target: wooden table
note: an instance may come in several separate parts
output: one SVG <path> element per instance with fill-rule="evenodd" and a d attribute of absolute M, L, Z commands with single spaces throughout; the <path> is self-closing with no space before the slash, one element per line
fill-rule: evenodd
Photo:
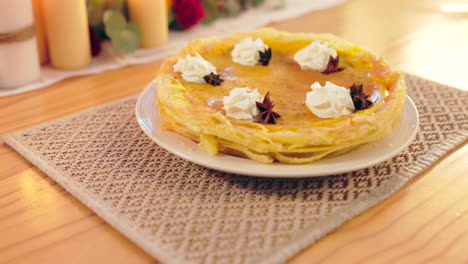
<path fill-rule="evenodd" d="M 465 145 L 452 152 L 428 171 L 415 179 L 389 199 L 350 221 L 294 258 L 291 263 L 380 263 L 395 262 L 416 263 L 423 260 L 430 260 L 441 263 L 459 263 L 468 261 L 468 147 Z M 107 224 L 44 174 L 9 147 L 2 143 L 0 147 L 0 263 L 152 263 L 153 259 Z M 310 13 L 304 16 L 272 24 L 276 28 L 293 32 L 330 32 L 373 50 L 387 58 L 395 68 L 443 83 L 468 90 L 468 14 L 443 13 L 438 9 L 443 0 L 419 0 L 415 1 L 395 0 L 354 0 L 332 8 Z M 0 99 L 0 136 L 106 102 L 138 93 L 156 74 L 160 65 L 156 63 L 129 67 L 101 74 L 69 79 L 40 90 Z"/>

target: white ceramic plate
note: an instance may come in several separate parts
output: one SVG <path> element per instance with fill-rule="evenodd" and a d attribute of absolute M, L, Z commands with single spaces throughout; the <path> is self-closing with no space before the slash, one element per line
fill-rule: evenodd
<path fill-rule="evenodd" d="M 417 110 L 412 100 L 407 97 L 401 122 L 387 135 L 379 140 L 364 145 L 348 153 L 335 157 L 321 160 L 306 164 L 284 164 L 280 163 L 266 164 L 251 160 L 222 154 L 212 156 L 191 140 L 172 132 L 160 130 L 159 126 L 161 122 L 155 101 L 156 97 L 155 84 L 153 80 L 139 96 L 136 106 L 136 116 L 139 124 L 145 133 L 160 146 L 170 152 L 180 157 L 205 167 L 227 172 L 245 175 L 264 177 L 279 177 L 284 178 L 313 177 L 337 174 L 356 170 L 372 166 L 392 158 L 409 145 L 417 133 L 419 121 Z"/>

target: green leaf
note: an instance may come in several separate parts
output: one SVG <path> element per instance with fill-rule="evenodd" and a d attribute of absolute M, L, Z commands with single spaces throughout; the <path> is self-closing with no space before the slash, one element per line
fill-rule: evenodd
<path fill-rule="evenodd" d="M 138 33 L 133 30 L 129 27 L 121 31 L 117 34 L 114 35 L 111 39 L 111 43 L 114 48 L 121 51 L 125 53 L 129 53 L 135 50 L 139 47 L 140 43 L 140 37 Z"/>
<path fill-rule="evenodd" d="M 103 16 L 103 20 L 105 27 L 105 31 L 107 35 L 111 38 L 115 35 L 120 33 L 121 32 L 126 29 L 127 25 L 127 24 L 126 20 L 124 16 L 118 12 L 113 10 L 106 10 Z"/>
<path fill-rule="evenodd" d="M 219 15 L 218 9 L 218 5 L 217 0 L 203 0 L 203 5 L 205 10 L 207 14 L 206 18 L 203 21 L 202 19 L 202 23 L 207 24 L 208 24 L 214 21 Z"/>
<path fill-rule="evenodd" d="M 131 23 L 127 23 L 126 19 L 122 14 L 120 10 L 120 12 L 113 10 L 106 10 L 103 17 L 105 33 L 110 38 L 112 46 L 116 49 L 124 53 L 128 53 L 133 51 L 139 48 L 140 44 L 141 37 L 141 33 L 139 29 L 135 24 Z"/>
<path fill-rule="evenodd" d="M 141 38 L 141 32 L 137 25 L 131 22 L 128 22 L 127 26 L 127 30 L 128 30 L 132 32 L 137 36 L 138 36 L 139 41 Z"/>
<path fill-rule="evenodd" d="M 226 8 L 228 15 L 235 15 L 239 14 L 241 10 L 240 3 L 236 0 L 225 0 Z"/>
<path fill-rule="evenodd" d="M 254 7 L 259 5 L 263 3 L 265 1 L 263 0 L 251 0 L 251 2 Z"/>
<path fill-rule="evenodd" d="M 262 4 L 264 0 L 252 0 L 252 5 L 254 6 L 258 6 Z"/>

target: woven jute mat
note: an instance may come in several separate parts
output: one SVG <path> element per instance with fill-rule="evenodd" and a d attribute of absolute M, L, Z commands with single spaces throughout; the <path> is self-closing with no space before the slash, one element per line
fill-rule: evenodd
<path fill-rule="evenodd" d="M 468 137 L 468 93 L 407 74 L 408 93 L 416 104 L 420 114 L 420 130 L 413 143 L 400 154 L 390 160 L 373 167 L 336 176 L 298 179 L 276 179 L 249 177 L 229 174 L 204 168 L 172 155 L 152 142 L 140 129 L 134 115 L 136 97 L 130 97 L 9 135 L 4 140 L 15 149 L 113 226 L 158 260 L 167 263 L 281 263 L 346 221 L 381 201 L 400 188 L 409 180 L 422 172 L 452 149 L 466 141 Z"/>

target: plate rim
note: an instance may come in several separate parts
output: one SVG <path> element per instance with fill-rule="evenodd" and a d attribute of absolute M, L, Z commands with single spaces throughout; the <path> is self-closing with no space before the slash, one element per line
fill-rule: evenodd
<path fill-rule="evenodd" d="M 140 127 L 147 136 L 155 143 L 162 148 L 174 155 L 188 161 L 204 167 L 220 171 L 241 175 L 258 177 L 279 178 L 292 178 L 317 177 L 335 175 L 355 171 L 362 169 L 371 167 L 386 161 L 396 156 L 412 143 L 419 130 L 419 113 L 416 106 L 411 98 L 407 94 L 405 103 L 413 110 L 415 121 L 411 134 L 403 144 L 397 147 L 391 152 L 383 156 L 384 158 L 374 160 L 367 163 L 358 165 L 351 168 L 332 168 L 326 172 L 315 173 L 308 170 L 301 171 L 300 168 L 305 168 L 313 165 L 314 162 L 301 164 L 285 164 L 279 163 L 267 164 L 252 160 L 223 154 L 211 156 L 215 159 L 221 159 L 221 163 L 208 163 L 202 162 L 192 156 L 181 153 L 173 148 L 171 144 L 164 142 L 147 130 L 140 115 L 139 109 L 142 113 L 142 103 L 145 96 L 152 93 L 152 99 L 153 103 L 157 99 L 156 90 L 156 82 L 154 80 L 149 83 L 139 95 L 135 107 L 135 116 Z M 267 166 L 273 168 L 279 166 L 286 166 L 292 168 L 290 173 L 270 171 L 251 171 L 229 166 L 221 166 L 216 164 L 222 164 L 223 159 L 230 158 L 239 159 L 246 162 L 253 162 L 258 163 L 258 166 Z M 172 133 L 176 136 L 183 137 L 175 132 L 167 131 L 157 130 L 163 133 Z M 155 123 L 152 116 L 151 121 L 154 128 L 159 127 Z M 198 147 L 198 144 L 192 141 L 195 147 Z M 399 122 L 404 122 L 403 119 Z"/>

